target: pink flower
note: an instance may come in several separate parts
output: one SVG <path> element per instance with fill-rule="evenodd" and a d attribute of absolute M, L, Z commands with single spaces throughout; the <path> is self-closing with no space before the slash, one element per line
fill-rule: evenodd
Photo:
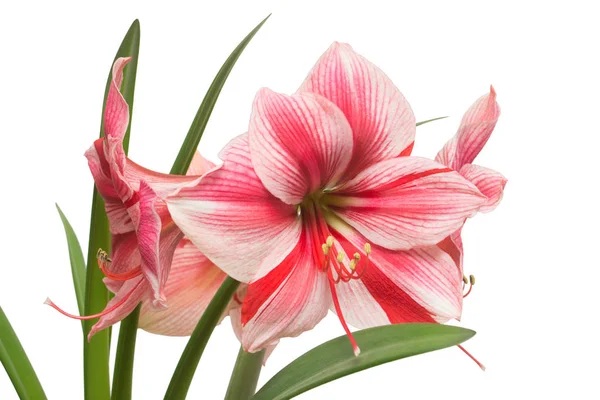
<path fill-rule="evenodd" d="M 104 117 L 105 137 L 97 140 L 85 154 L 97 188 L 104 201 L 112 235 L 112 258 L 102 251 L 98 252 L 98 263 L 106 276 L 104 283 L 115 295 L 108 303 L 104 311 L 95 315 L 79 317 L 64 312 L 47 299 L 47 303 L 66 315 L 79 319 L 100 318 L 90 331 L 88 338 L 92 337 L 95 333 L 125 318 L 139 303 L 144 302 L 139 325 L 150 331 L 167 334 L 189 334 L 209 300 L 225 277 L 224 273 L 205 258 L 188 241 L 182 241 L 183 234 L 173 221 L 163 199 L 169 194 L 183 186 L 193 184 L 213 165 L 197 154 L 189 170 L 194 176 L 180 176 L 161 174 L 144 168 L 126 158 L 122 143 L 129 121 L 129 108 L 120 91 L 124 68 L 130 58 L 120 58 L 115 62 Z M 169 302 L 173 309 L 161 314 L 155 311 L 167 309 L 167 296 L 171 297 Z M 187 281 L 192 278 L 198 281 Z"/>
<path fill-rule="evenodd" d="M 249 284 L 241 309 L 242 344 L 247 351 L 254 352 L 274 344 L 282 337 L 291 337 L 313 328 L 331 308 L 336 312 L 357 354 L 359 350 L 346 323 L 361 327 L 402 322 L 442 322 L 460 316 L 462 301 L 461 276 L 451 257 L 435 245 L 456 230 L 485 203 L 486 199 L 474 185 L 447 166 L 422 158 L 401 156 L 410 154 L 415 134 L 415 119 L 408 103 L 386 75 L 374 65 L 356 53 L 347 45 L 335 43 L 320 59 L 298 92 L 290 97 L 263 88 L 255 98 L 248 133 L 233 139 L 220 154 L 223 164 L 203 176 L 198 183 L 181 189 L 166 199 L 173 218 L 188 238 L 212 261 L 234 278 Z"/>
<path fill-rule="evenodd" d="M 435 160 L 457 171 L 476 186 L 487 198 L 486 203 L 479 209 L 483 212 L 492 211 L 500 202 L 507 181 L 505 177 L 496 171 L 472 164 L 472 163 L 489 139 L 500 116 L 500 108 L 496 101 L 496 93 L 493 87 L 490 87 L 490 93 L 479 98 L 465 113 L 455 136 L 446 143 L 437 155 Z M 461 236 L 461 227 L 438 245 L 451 255 L 462 274 L 463 270 L 463 246 Z"/>

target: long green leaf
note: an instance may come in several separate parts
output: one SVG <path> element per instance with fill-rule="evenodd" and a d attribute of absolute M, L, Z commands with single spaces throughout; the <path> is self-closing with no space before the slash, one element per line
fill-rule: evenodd
<path fill-rule="evenodd" d="M 217 74 L 207 92 L 200 106 L 178 154 L 170 172 L 171 174 L 184 175 L 187 171 L 201 139 L 203 133 L 218 97 L 224 84 L 236 62 L 243 51 L 254 36 L 271 15 L 269 14 L 266 18 L 259 23 L 239 44 L 227 59 Z"/>
<path fill-rule="evenodd" d="M 109 293 L 102 281 L 103 275 L 96 265 L 96 253 L 99 248 L 109 251 L 110 247 L 110 234 L 103 200 L 94 188 L 87 263 L 85 314 L 88 315 L 97 313 L 103 310 L 109 298 Z M 109 330 L 103 330 L 95 335 L 89 342 L 84 338 L 84 388 L 85 400 L 108 400 L 110 396 L 109 367 L 109 359 L 110 341 Z M 122 93 L 130 108 L 130 118 L 133 107 L 133 97 L 139 49 L 140 35 L 139 21 L 135 20 L 126 34 L 116 55 L 115 60 L 120 57 L 133 57 L 132 61 L 125 67 L 122 86 Z M 103 117 L 111 76 L 112 68 L 111 68 L 105 89 L 102 115 Z M 95 322 L 95 320 L 85 321 L 84 334 L 85 338 Z M 126 150 L 129 139 L 129 128 L 124 139 L 124 146 Z M 104 135 L 103 119 L 102 117 L 100 136 Z"/>
<path fill-rule="evenodd" d="M 286 366 L 272 378 L 253 396 L 251 400 L 280 400 L 289 399 L 318 386 L 350 374 L 382 364 L 407 357 L 432 351 L 460 344 L 475 335 L 474 331 L 458 327 L 435 324 L 398 324 L 366 329 L 353 333 L 361 349 L 361 354 L 356 357 L 346 336 L 342 336 L 327 342 L 309 351 Z"/>
<path fill-rule="evenodd" d="M 438 120 L 444 119 L 449 117 L 447 116 L 442 116 L 444 117 L 439 117 L 431 119 L 418 122 L 416 124 L 417 127 L 424 124 Z"/>
<path fill-rule="evenodd" d="M 184 350 L 168 387 L 164 400 L 181 400 L 185 399 L 198 364 L 208 341 L 216 325 L 220 320 L 222 315 L 239 285 L 239 282 L 229 277 L 227 277 L 209 304 L 194 330 Z"/>
<path fill-rule="evenodd" d="M 140 314 L 141 305 L 138 305 L 133 312 L 129 314 L 126 318 L 121 321 L 120 325 L 113 378 L 113 383 L 111 400 L 130 400 L 132 397 L 132 385 L 134 356 L 139 316 Z"/>
<path fill-rule="evenodd" d="M 85 262 L 79 241 L 70 223 L 58 205 L 57 203 L 56 206 L 65 230 L 67 240 L 72 276 L 80 316 L 84 314 L 86 275 L 86 267 Z"/>
<path fill-rule="evenodd" d="M 0 359 L 20 399 L 25 400 L 45 400 L 46 396 L 42 388 L 35 372 L 23 348 L 10 323 L 0 306 Z"/>
<path fill-rule="evenodd" d="M 245 352 L 241 346 L 237 358 L 231 377 L 229 385 L 226 393 L 225 400 L 248 400 L 254 395 L 265 355 L 265 350 L 254 353 Z"/>

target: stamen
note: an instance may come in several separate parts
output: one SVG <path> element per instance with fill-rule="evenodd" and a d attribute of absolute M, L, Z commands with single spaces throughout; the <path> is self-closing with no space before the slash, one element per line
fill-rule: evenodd
<path fill-rule="evenodd" d="M 486 371 L 486 367 L 480 362 L 472 355 L 461 345 L 457 345 L 458 349 L 459 348 L 469 357 L 483 370 L 481 371 Z"/>
<path fill-rule="evenodd" d="M 339 303 L 339 299 L 338 299 L 334 281 L 330 270 L 329 273 L 329 282 L 333 301 L 336 313 L 342 325 L 342 326 L 352 345 L 355 356 L 360 355 L 360 349 L 357 344 L 345 320 Z"/>
<path fill-rule="evenodd" d="M 475 283 L 475 279 L 474 275 L 470 275 L 469 280 L 467 283 L 469 284 L 469 288 L 466 294 L 463 295 L 463 298 L 466 298 L 471 292 Z M 464 277 L 463 281 L 466 281 L 466 277 Z M 464 287 L 463 288 L 464 290 Z"/>
<path fill-rule="evenodd" d="M 463 282 L 465 285 L 470 283 L 469 282 L 468 278 L 464 275 L 463 276 Z"/>
<path fill-rule="evenodd" d="M 109 268 L 112 262 L 112 260 L 104 250 L 99 249 L 97 253 L 98 265 L 101 270 L 106 277 L 113 280 L 120 281 L 125 281 L 134 278 L 138 276 L 142 273 L 141 266 L 120 274 L 111 272 Z"/>
<path fill-rule="evenodd" d="M 371 254 L 371 247 L 370 243 L 365 243 L 364 245 L 364 249 L 365 253 L 367 256 Z"/>
<path fill-rule="evenodd" d="M 138 287 L 139 287 L 143 280 L 140 280 L 131 290 L 124 295 L 122 299 L 109 308 L 104 310 L 100 313 L 92 315 L 84 316 L 79 316 L 71 314 L 65 311 L 60 308 L 48 298 L 46 299 L 44 303 L 50 306 L 62 314 L 70 318 L 80 320 L 88 320 L 98 318 L 108 314 L 124 304 Z"/>
<path fill-rule="evenodd" d="M 334 240 L 333 236 L 329 235 L 326 240 L 326 244 L 329 248 L 333 247 L 334 241 Z"/>
<path fill-rule="evenodd" d="M 342 251 L 340 251 L 337 256 L 336 258 L 338 262 L 342 263 L 344 259 L 345 255 L 346 254 Z"/>
<path fill-rule="evenodd" d="M 356 259 L 352 259 L 349 264 L 349 267 L 353 272 L 356 268 Z"/>
<path fill-rule="evenodd" d="M 329 253 L 329 249 L 331 248 L 326 245 L 328 244 L 322 244 L 322 250 L 324 255 L 327 256 Z"/>

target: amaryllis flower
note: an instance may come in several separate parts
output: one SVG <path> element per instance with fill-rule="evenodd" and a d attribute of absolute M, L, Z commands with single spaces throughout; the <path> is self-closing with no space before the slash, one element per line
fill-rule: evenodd
<path fill-rule="evenodd" d="M 85 154 L 99 193 L 104 200 L 112 235 L 112 257 L 100 250 L 98 254 L 98 262 L 106 277 L 104 281 L 109 290 L 115 293 L 102 312 L 95 315 L 79 317 L 63 312 L 48 299 L 47 303 L 68 316 L 79 319 L 100 318 L 90 331 L 88 339 L 99 331 L 123 319 L 143 300 L 145 314 L 148 309 L 161 310 L 167 307 L 167 294 L 178 293 L 175 301 L 188 301 L 195 287 L 193 282 L 184 292 L 180 292 L 181 278 L 193 275 L 206 275 L 208 279 L 222 280 L 226 276 L 211 264 L 205 266 L 188 260 L 189 247 L 180 243 L 184 234 L 174 223 L 163 199 L 177 189 L 198 180 L 199 176 L 180 176 L 161 174 L 144 168 L 126 158 L 122 143 L 129 121 L 129 108 L 120 91 L 124 67 L 131 58 L 120 58 L 114 63 L 111 83 L 107 99 L 104 117 L 105 137 L 97 140 Z M 201 174 L 213 166 L 197 155 L 190 169 L 194 173 Z M 168 280 L 175 249 L 181 253 L 174 259 L 179 263 L 174 267 L 175 278 Z M 142 316 L 142 323 L 150 329 L 158 330 L 157 323 L 153 326 L 149 316 Z M 218 278 L 212 277 L 217 271 L 221 274 Z M 212 285 L 207 281 L 199 285 Z"/>
<path fill-rule="evenodd" d="M 437 155 L 435 160 L 457 171 L 467 179 L 477 186 L 480 191 L 487 197 L 486 203 L 479 209 L 483 212 L 492 211 L 500 202 L 507 179 L 503 175 L 493 170 L 473 164 L 472 163 L 489 139 L 500 116 L 500 108 L 496 101 L 496 93 L 493 87 L 490 87 L 490 93 L 479 98 L 465 113 L 455 136 L 446 143 Z M 463 268 L 463 246 L 461 236 L 462 227 L 440 243 L 439 246 L 449 253 L 453 258 L 462 274 Z"/>
<path fill-rule="evenodd" d="M 296 336 L 313 327 L 333 308 L 358 355 L 359 351 L 346 322 L 359 327 L 401 322 L 442 322 L 460 315 L 462 301 L 461 276 L 450 256 L 435 245 L 456 230 L 485 203 L 486 199 L 476 187 L 451 168 L 424 158 L 402 156 L 410 154 L 415 134 L 415 118 L 406 100 L 385 74 L 346 45 L 335 43 L 319 60 L 298 93 L 288 97 L 263 88 L 255 98 L 248 133 L 233 139 L 220 154 L 223 164 L 203 176 L 197 184 L 183 188 L 167 199 L 169 211 L 186 236 L 213 262 L 234 278 L 249 284 L 241 309 L 242 344 L 246 351 L 254 352 L 277 342 L 278 338 Z"/>

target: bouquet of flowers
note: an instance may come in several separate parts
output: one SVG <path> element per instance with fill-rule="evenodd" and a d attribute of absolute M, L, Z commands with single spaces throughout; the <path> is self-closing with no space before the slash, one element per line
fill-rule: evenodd
<path fill-rule="evenodd" d="M 85 153 L 95 183 L 87 263 L 74 231 L 62 210 L 58 209 L 66 232 L 78 313 L 67 312 L 48 299 L 45 303 L 68 317 L 83 321 L 85 399 L 130 399 L 137 328 L 160 335 L 191 336 L 163 398 L 184 399 L 214 327 L 228 316 L 241 346 L 225 399 L 287 399 L 343 376 L 398 359 L 457 345 L 481 367 L 485 368 L 460 345 L 476 332 L 443 323 L 461 316 L 463 300 L 476 284 L 473 276 L 464 276 L 461 231 L 468 217 L 495 209 L 501 199 L 506 180 L 500 173 L 472 163 L 493 132 L 500 113 L 493 87 L 467 110 L 456 132 L 433 159 L 411 155 L 417 126 L 440 118 L 417 122 L 407 100 L 384 72 L 345 43 L 333 43 L 319 59 L 295 94 L 287 95 L 263 88 L 256 94 L 247 131 L 229 142 L 221 152 L 219 166 L 203 158 L 196 150 L 217 98 L 233 66 L 266 18 L 236 47 L 213 80 L 168 175 L 148 169 L 127 158 L 140 33 L 138 20 L 131 25 L 116 55 L 107 83 L 100 136 Z M 313 328 L 331 311 L 336 314 L 344 335 L 324 343 L 297 358 L 256 391 L 260 369 L 282 338 L 295 337 Z M 45 394 L 6 316 L 0 311 L 0 358 L 21 399 L 46 399 Z M 110 326 L 120 324 L 112 386 L 109 380 Z"/>

